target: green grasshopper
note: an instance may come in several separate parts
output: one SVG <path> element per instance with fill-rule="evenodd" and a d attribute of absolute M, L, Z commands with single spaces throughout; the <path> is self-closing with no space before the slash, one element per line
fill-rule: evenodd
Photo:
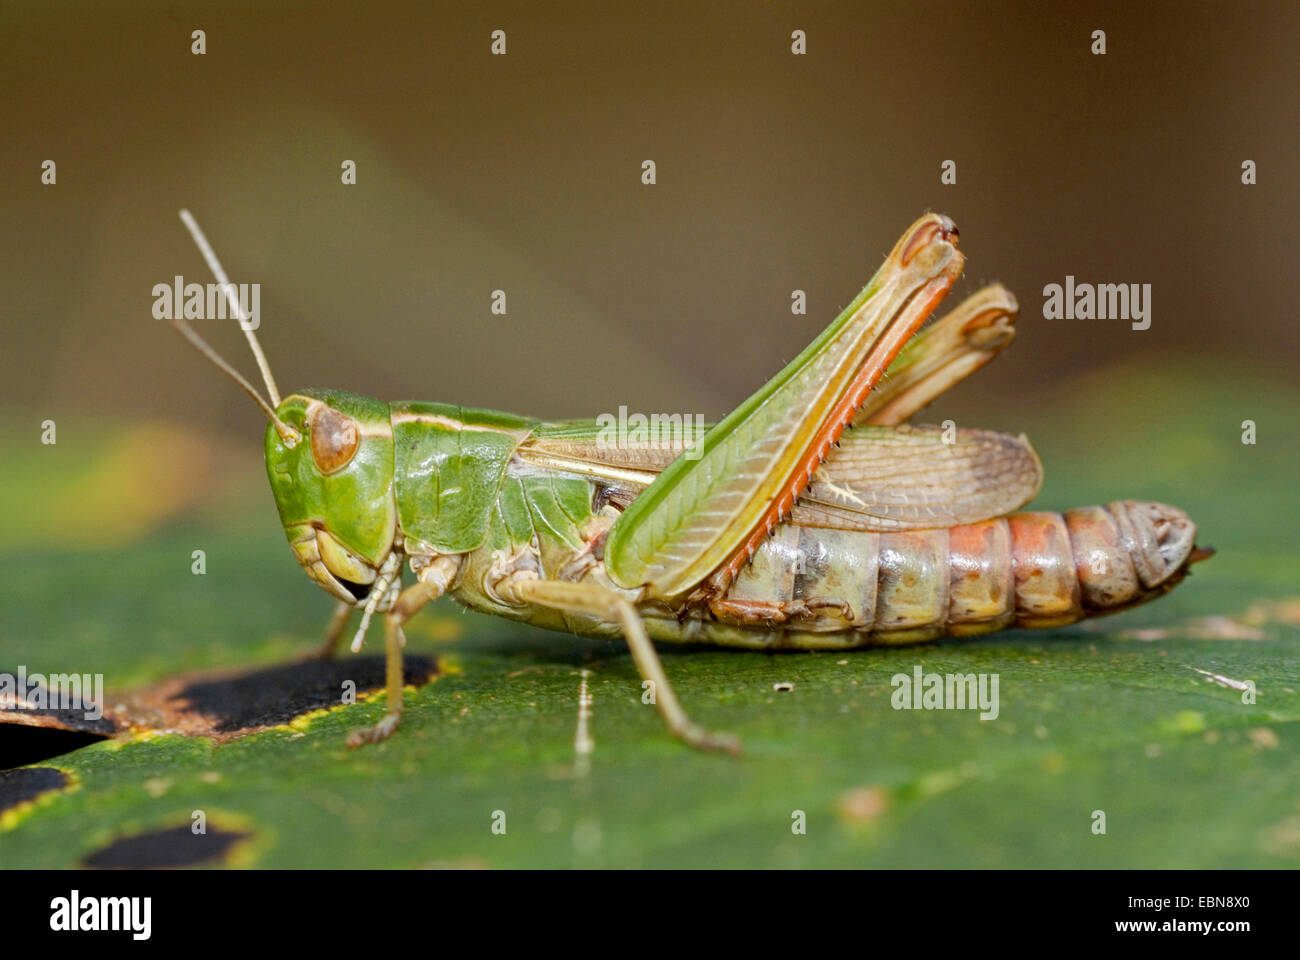
<path fill-rule="evenodd" d="M 696 747 L 739 751 L 737 738 L 709 731 L 689 720 L 668 683 L 652 641 L 678 641 L 766 649 L 841 649 L 975 635 L 1010 627 L 1053 627 L 1148 601 L 1172 589 L 1207 551 L 1194 547 L 1196 528 L 1183 512 L 1162 504 L 1129 500 L 1057 513 L 1011 513 L 1037 495 L 1043 474 L 1029 441 L 990 431 L 903 425 L 913 413 L 994 357 L 1014 337 L 1016 299 L 999 284 L 984 288 L 923 332 L 916 333 L 959 276 L 964 261 L 951 220 L 929 213 L 909 228 L 865 288 L 801 354 L 701 438 L 608 435 L 596 419 L 556 422 L 435 402 L 385 402 L 336 390 L 306 389 L 281 399 L 253 330 L 243 325 L 267 389 L 266 400 L 182 319 L 172 320 L 180 333 L 251 396 L 270 421 L 264 438 L 267 473 L 293 554 L 310 577 L 338 600 L 321 652 L 332 655 L 355 608 L 364 612 L 351 649 L 359 651 L 372 615 L 384 615 L 387 711 L 379 725 L 349 735 L 350 746 L 383 739 L 397 728 L 403 708 L 403 624 L 430 601 L 447 594 L 471 608 L 557 630 L 624 638 L 647 689 L 672 734 Z M 241 320 L 225 273 L 192 216 L 180 213 Z M 403 563 L 415 580 L 403 587 Z"/>

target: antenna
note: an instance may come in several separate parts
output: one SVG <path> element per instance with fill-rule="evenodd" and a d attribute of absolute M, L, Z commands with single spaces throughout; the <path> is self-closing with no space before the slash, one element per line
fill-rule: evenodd
<path fill-rule="evenodd" d="M 269 395 L 273 407 L 279 407 L 281 399 L 267 362 L 253 329 L 247 325 L 248 318 L 243 312 L 242 307 L 223 268 L 198 224 L 187 209 L 181 209 L 179 214 L 220 286 L 232 311 L 238 318 L 257 362 Z"/>
<path fill-rule="evenodd" d="M 178 212 L 217 281 L 233 314 L 238 318 L 262 374 L 271 402 L 267 402 L 248 381 L 227 362 L 179 315 L 173 317 L 171 323 L 197 350 L 248 393 L 275 426 L 279 434 L 288 446 L 293 447 L 300 438 L 300 434 L 276 415 L 275 408 L 279 406 L 281 399 L 267 362 L 253 329 L 247 325 L 247 317 L 221 264 L 194 218 L 186 208 Z"/>

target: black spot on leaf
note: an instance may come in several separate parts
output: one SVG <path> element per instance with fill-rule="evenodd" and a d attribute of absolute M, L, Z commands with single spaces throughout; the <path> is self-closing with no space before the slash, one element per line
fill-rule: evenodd
<path fill-rule="evenodd" d="M 344 682 L 352 680 L 358 693 L 382 688 L 385 681 L 384 657 L 372 657 L 308 661 L 215 680 L 192 681 L 171 696 L 172 708 L 182 713 L 200 714 L 211 719 L 213 731 L 228 733 L 251 728 L 284 724 L 303 713 L 341 705 Z M 408 655 L 405 659 L 405 684 L 423 685 L 437 672 L 433 658 Z"/>
<path fill-rule="evenodd" d="M 195 834 L 187 824 L 173 828 L 154 831 L 119 839 L 84 858 L 82 865 L 89 868 L 106 869 L 174 868 L 198 865 L 223 859 L 236 842 L 249 837 L 247 833 L 209 828 L 206 833 Z"/>
<path fill-rule="evenodd" d="M 0 771 L 0 812 L 12 808 L 48 792 L 62 789 L 67 783 L 67 776 L 62 772 L 53 768 L 36 767 L 24 769 Z"/>

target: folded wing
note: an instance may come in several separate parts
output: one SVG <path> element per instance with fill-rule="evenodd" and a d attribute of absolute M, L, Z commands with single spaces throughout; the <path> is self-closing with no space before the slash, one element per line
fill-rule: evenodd
<path fill-rule="evenodd" d="M 1028 439 L 990 430 L 907 425 L 895 427 L 854 427 L 846 430 L 793 509 L 790 521 L 801 525 L 882 532 L 972 523 L 1015 511 L 1036 497 L 1042 481 L 1042 466 Z M 690 445 L 683 440 L 602 442 L 600 430 L 593 421 L 574 421 L 542 426 L 515 454 L 521 463 L 590 478 L 600 482 L 610 500 L 625 506 Z"/>

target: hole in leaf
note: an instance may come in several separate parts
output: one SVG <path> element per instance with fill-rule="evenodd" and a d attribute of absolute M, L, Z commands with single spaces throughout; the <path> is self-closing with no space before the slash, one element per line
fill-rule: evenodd
<path fill-rule="evenodd" d="M 118 729 L 114 720 L 107 716 L 89 716 L 103 713 L 90 702 L 73 697 L 63 688 L 50 689 L 29 679 L 21 690 L 11 683 L 0 696 L 0 770 L 24 766 L 53 758 L 113 736 Z M 12 679 L 14 672 L 4 674 Z M 64 704 L 56 707 L 50 703 Z"/>
<path fill-rule="evenodd" d="M 43 725 L 31 725 L 20 723 L 0 723 L 0 775 L 17 767 L 21 767 L 55 758 L 108 738 L 108 735 Z"/>

